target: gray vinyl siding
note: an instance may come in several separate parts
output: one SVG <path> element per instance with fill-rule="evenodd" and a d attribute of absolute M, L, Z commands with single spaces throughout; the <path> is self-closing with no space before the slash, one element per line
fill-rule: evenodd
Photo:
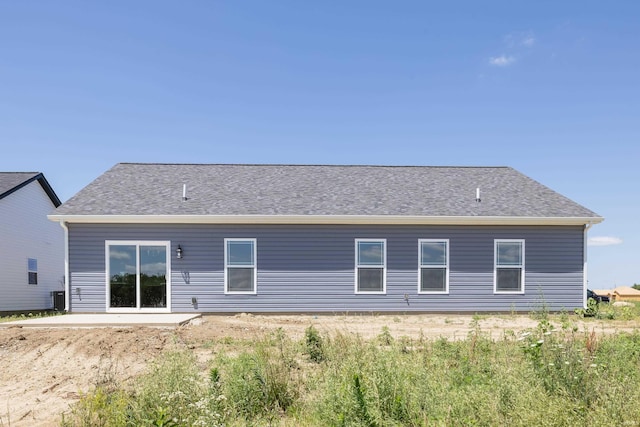
<path fill-rule="evenodd" d="M 170 240 L 171 246 L 172 312 L 464 312 L 531 311 L 545 306 L 550 310 L 572 309 L 583 305 L 583 226 L 577 226 L 429 226 L 277 225 L 98 225 L 70 224 L 69 238 L 71 310 L 77 312 L 104 312 L 106 305 L 105 240 Z M 244 238 L 257 238 L 257 295 L 224 295 L 224 238 Z M 356 238 L 378 238 L 387 240 L 387 291 L 385 295 L 355 295 L 354 246 Z M 418 294 L 418 239 L 445 238 L 450 240 L 450 287 L 447 295 Z M 525 294 L 493 294 L 494 239 L 525 239 Z M 175 251 L 179 243 L 183 249 L 184 259 L 176 259 Z M 191 304 L 192 297 L 198 298 L 197 307 Z"/>

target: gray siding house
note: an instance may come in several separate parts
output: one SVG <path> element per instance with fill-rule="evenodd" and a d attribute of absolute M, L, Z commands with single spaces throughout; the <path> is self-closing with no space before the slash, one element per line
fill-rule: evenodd
<path fill-rule="evenodd" d="M 460 312 L 532 311 L 544 306 L 552 311 L 585 306 L 587 229 L 604 218 L 509 167 L 468 167 L 190 164 L 141 164 L 123 163 L 115 165 L 48 216 L 65 229 L 66 301 L 68 311 L 79 312 Z"/>

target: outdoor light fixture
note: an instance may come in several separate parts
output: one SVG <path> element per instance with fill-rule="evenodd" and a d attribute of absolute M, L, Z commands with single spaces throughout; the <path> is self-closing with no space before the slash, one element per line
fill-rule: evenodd
<path fill-rule="evenodd" d="M 179 244 L 176 250 L 176 255 L 178 259 L 182 259 L 183 255 L 183 250 Z"/>

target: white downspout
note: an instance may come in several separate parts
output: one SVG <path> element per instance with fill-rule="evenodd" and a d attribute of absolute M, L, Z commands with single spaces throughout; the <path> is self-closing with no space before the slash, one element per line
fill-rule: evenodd
<path fill-rule="evenodd" d="M 587 298 L 586 294 L 588 285 L 587 274 L 587 244 L 588 240 L 587 236 L 588 230 L 592 227 L 593 223 L 585 223 L 583 242 L 583 307 L 587 309 Z"/>
<path fill-rule="evenodd" d="M 60 224 L 64 231 L 64 270 L 65 304 L 65 312 L 69 313 L 70 303 L 70 286 L 69 263 L 69 255 L 68 232 L 69 232 L 68 227 L 65 221 L 60 220 Z"/>

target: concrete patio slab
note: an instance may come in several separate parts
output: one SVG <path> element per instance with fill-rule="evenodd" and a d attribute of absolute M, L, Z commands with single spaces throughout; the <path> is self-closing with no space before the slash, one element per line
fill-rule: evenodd
<path fill-rule="evenodd" d="M 71 327 L 76 328 L 95 327 L 149 326 L 154 327 L 176 327 L 187 323 L 196 318 L 202 316 L 198 313 L 196 314 L 174 313 L 166 313 L 158 314 L 154 313 L 134 314 L 117 313 L 73 314 L 51 316 L 0 323 L 0 327 L 9 327 L 14 326 L 47 328 L 54 327 Z"/>

